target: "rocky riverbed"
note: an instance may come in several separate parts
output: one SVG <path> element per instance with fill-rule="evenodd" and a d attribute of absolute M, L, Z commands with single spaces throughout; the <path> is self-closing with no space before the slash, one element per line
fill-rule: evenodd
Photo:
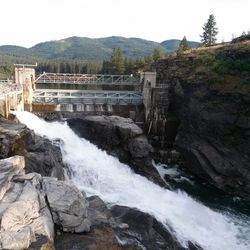
<path fill-rule="evenodd" d="M 0 161 L 0 174 L 1 178 L 0 185 L 0 218 L 1 222 L 0 231 L 0 249 L 7 249 L 107 249 L 183 249 L 174 237 L 158 222 L 151 216 L 134 209 L 126 207 L 115 206 L 110 209 L 108 209 L 104 202 L 97 196 L 87 198 L 84 192 L 80 192 L 74 185 L 57 179 L 52 177 L 43 177 L 37 173 L 33 173 L 25 174 L 25 164 L 23 156 L 14 156 Z"/>
<path fill-rule="evenodd" d="M 110 209 L 105 204 L 98 196 L 86 197 L 85 191 L 79 191 L 72 183 L 63 180 L 63 171 L 68 167 L 63 164 L 61 152 L 59 146 L 59 141 L 54 145 L 46 138 L 39 136 L 22 124 L 1 119 L 0 124 L 0 167 L 0 249 L 7 249 L 108 249 L 183 249 L 174 236 L 164 227 L 151 216 L 136 209 L 116 205 Z M 110 126 L 112 119 L 116 120 L 115 127 L 117 132 L 110 141 L 116 142 L 110 145 L 111 149 L 118 145 L 122 148 L 122 142 L 127 142 L 123 155 L 133 155 L 132 162 L 140 163 L 137 167 L 141 166 L 143 156 L 147 161 L 151 160 L 149 154 L 152 149 L 141 130 L 129 120 L 115 117 L 107 121 Z M 103 128 L 107 136 L 114 128 L 110 130 Z M 149 172 L 143 171 L 150 177 Z M 134 145 L 138 145 L 138 148 L 134 149 Z M 122 152 L 121 148 L 115 152 Z M 117 138 L 123 141 L 117 142 Z M 118 123 L 123 126 L 119 128 Z M 89 118 L 90 120 L 99 118 Z M 121 134 L 125 137 L 122 139 Z"/>

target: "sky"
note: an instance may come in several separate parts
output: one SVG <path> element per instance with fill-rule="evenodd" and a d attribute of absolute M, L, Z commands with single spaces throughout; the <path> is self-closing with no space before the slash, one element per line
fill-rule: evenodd
<path fill-rule="evenodd" d="M 138 0 L 0 0 L 0 7 L 1 11 L 0 18 L 0 45 L 15 45 L 27 47 L 31 47 L 40 42 L 63 39 L 69 37 L 74 36 L 96 38 L 113 36 L 136 37 L 153 41 L 160 42 L 170 39 L 182 39 L 184 34 L 189 41 L 200 41 L 200 36 L 203 30 L 202 29 L 210 14 L 214 14 L 219 32 L 217 36 L 218 42 L 231 40 L 232 36 L 240 36 L 244 30 L 246 32 L 250 31 L 250 0 Z"/>

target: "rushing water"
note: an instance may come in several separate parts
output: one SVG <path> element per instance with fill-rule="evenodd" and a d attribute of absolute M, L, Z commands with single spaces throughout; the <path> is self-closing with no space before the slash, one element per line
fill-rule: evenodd
<path fill-rule="evenodd" d="M 153 216 L 165 226 L 172 229 L 177 238 L 183 246 L 187 246 L 188 241 L 196 243 L 205 249 L 218 250 L 250 250 L 250 236 L 249 219 L 247 216 L 243 217 L 238 217 L 225 211 L 215 211 L 192 198 L 184 192 L 178 191 L 172 191 L 162 188 L 143 177 L 134 173 L 127 165 L 121 163 L 115 158 L 108 155 L 86 140 L 80 138 L 70 129 L 66 123 L 62 123 L 56 122 L 48 123 L 27 112 L 15 112 L 16 115 L 19 120 L 40 135 L 45 136 L 51 140 L 59 139 L 62 141 L 61 146 L 64 161 L 69 168 L 71 181 L 80 189 L 83 190 L 89 195 L 97 195 L 103 199 L 106 203 L 122 205 L 136 208 Z"/>

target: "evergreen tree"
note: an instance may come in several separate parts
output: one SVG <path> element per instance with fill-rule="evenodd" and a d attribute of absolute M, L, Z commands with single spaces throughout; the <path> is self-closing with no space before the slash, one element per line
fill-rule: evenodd
<path fill-rule="evenodd" d="M 143 69 L 146 64 L 145 59 L 142 57 L 138 58 L 136 58 L 135 62 L 135 66 L 139 69 Z"/>
<path fill-rule="evenodd" d="M 158 61 L 157 60 L 163 57 L 163 52 L 162 52 L 160 47 L 158 45 L 154 50 L 152 54 L 152 57 L 154 61 Z"/>
<path fill-rule="evenodd" d="M 65 64 L 64 62 L 60 62 L 60 73 L 66 73 L 66 69 Z"/>
<path fill-rule="evenodd" d="M 152 55 L 147 55 L 149 56 L 144 57 L 146 64 L 151 64 L 153 62 L 153 58 Z"/>
<path fill-rule="evenodd" d="M 123 54 L 121 49 L 119 48 L 114 48 L 112 54 L 111 53 L 110 64 L 110 68 L 111 74 L 123 74 L 125 69 L 124 60 Z"/>
<path fill-rule="evenodd" d="M 129 75 L 134 73 L 135 65 L 135 60 L 131 58 L 125 58 L 124 62 L 125 66 L 125 69 L 124 74 L 125 74 Z"/>
<path fill-rule="evenodd" d="M 218 28 L 216 27 L 215 16 L 212 14 L 210 14 L 208 19 L 207 23 L 204 24 L 203 30 L 203 34 L 201 36 L 201 42 L 206 46 L 210 46 L 216 43 L 216 36 L 218 33 Z"/>
<path fill-rule="evenodd" d="M 189 48 L 188 43 L 186 37 L 187 36 L 184 36 L 179 45 L 177 51 L 176 50 L 177 55 L 182 55 L 184 51 L 188 50 Z"/>

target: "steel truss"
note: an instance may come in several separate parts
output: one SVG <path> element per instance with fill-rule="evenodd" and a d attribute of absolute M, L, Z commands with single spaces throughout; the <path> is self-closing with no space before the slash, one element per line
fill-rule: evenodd
<path fill-rule="evenodd" d="M 142 103 L 142 96 L 141 92 L 129 91 L 97 91 L 83 90 L 85 91 L 79 90 L 60 90 L 45 89 L 41 90 L 35 90 L 33 94 L 33 103 L 43 103 L 64 104 L 68 104 L 66 103 L 75 104 L 112 104 L 127 105 L 129 104 L 138 105 Z"/>
<path fill-rule="evenodd" d="M 134 77 L 131 75 L 102 75 L 80 74 L 71 74 L 51 73 L 47 73 L 45 72 L 39 76 L 35 81 L 37 83 L 50 83 L 77 84 L 90 84 L 121 85 L 139 85 L 140 83 L 139 79 Z"/>

